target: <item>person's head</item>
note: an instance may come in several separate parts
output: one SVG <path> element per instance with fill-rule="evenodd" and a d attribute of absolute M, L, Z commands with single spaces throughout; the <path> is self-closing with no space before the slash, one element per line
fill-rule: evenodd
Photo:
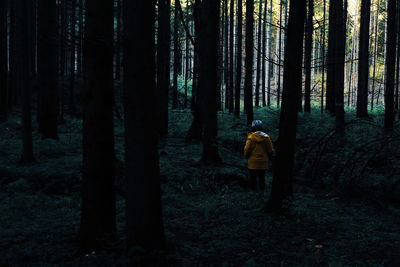
<path fill-rule="evenodd" d="M 251 125 L 251 130 L 254 131 L 263 131 L 263 124 L 261 120 L 254 120 Z"/>

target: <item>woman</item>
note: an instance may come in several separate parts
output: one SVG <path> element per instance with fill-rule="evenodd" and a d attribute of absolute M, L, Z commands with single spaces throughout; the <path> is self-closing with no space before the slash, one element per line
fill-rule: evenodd
<path fill-rule="evenodd" d="M 258 120 L 253 120 L 251 127 L 252 128 L 250 133 L 248 133 L 246 143 L 244 149 L 244 154 L 247 159 L 251 185 L 262 192 L 265 190 L 265 174 L 269 167 L 269 161 L 272 159 L 273 147 L 271 139 L 264 131 L 262 121 Z"/>

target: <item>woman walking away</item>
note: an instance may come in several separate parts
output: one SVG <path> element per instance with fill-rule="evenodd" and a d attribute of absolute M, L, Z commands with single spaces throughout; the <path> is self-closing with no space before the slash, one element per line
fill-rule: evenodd
<path fill-rule="evenodd" d="M 244 149 L 244 154 L 247 159 L 248 166 L 250 177 L 250 182 L 253 188 L 256 188 L 260 193 L 262 199 L 263 193 L 265 189 L 265 174 L 269 167 L 269 163 L 272 158 L 273 148 L 272 142 L 270 137 L 264 131 L 262 121 L 258 120 L 253 120 L 251 127 L 252 128 L 250 133 L 248 133 L 246 143 Z"/>

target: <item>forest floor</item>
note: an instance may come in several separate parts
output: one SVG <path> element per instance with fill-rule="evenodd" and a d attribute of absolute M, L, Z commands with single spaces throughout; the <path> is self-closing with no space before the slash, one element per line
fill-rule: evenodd
<path fill-rule="evenodd" d="M 247 129 L 243 121 L 226 114 L 220 114 L 219 147 L 223 163 L 207 167 L 199 163 L 201 148 L 200 144 L 186 144 L 184 138 L 191 120 L 191 114 L 187 111 L 171 112 L 170 136 L 160 149 L 164 221 L 168 248 L 166 252 L 146 252 L 139 249 L 124 251 L 124 195 L 122 183 L 123 133 L 121 122 L 117 122 L 116 130 L 117 172 L 117 213 L 118 239 L 112 242 L 104 249 L 81 256 L 77 254 L 76 235 L 79 227 L 80 213 L 81 149 L 81 121 L 69 118 L 60 127 L 60 140 L 42 140 L 35 132 L 34 139 L 36 162 L 29 165 L 18 165 L 20 148 L 19 133 L 20 125 L 15 116 L 7 123 L 0 124 L 0 266 L 231 266 L 400 266 L 400 207 L 397 193 L 400 169 L 398 133 L 384 134 L 379 127 L 382 118 L 379 114 L 367 121 L 359 121 L 349 116 L 346 137 L 338 137 L 331 129 L 334 121 L 328 115 L 300 115 L 296 167 L 296 182 L 294 186 L 294 201 L 287 214 L 276 215 L 260 212 L 265 202 L 256 193 L 248 188 L 246 164 L 241 152 Z M 255 116 L 265 121 L 270 134 L 275 140 L 277 136 L 278 112 L 272 109 L 260 109 Z M 268 173 L 266 199 L 270 192 L 272 176 Z M 319 250 L 315 245 L 324 245 Z"/>

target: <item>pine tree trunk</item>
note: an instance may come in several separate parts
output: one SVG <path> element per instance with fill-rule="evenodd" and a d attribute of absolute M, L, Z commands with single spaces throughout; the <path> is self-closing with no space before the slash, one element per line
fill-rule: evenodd
<path fill-rule="evenodd" d="M 58 119 L 58 59 L 57 55 L 58 51 L 58 41 L 59 43 L 57 24 L 57 6 L 55 2 L 51 0 L 38 0 L 38 76 L 39 88 L 38 115 L 39 131 L 42 135 L 42 138 L 47 138 L 58 139 L 58 131 L 57 127 Z"/>
<path fill-rule="evenodd" d="M 265 0 L 264 9 L 263 8 L 262 28 L 262 56 L 261 79 L 262 81 L 261 86 L 262 102 L 262 106 L 265 107 L 266 105 L 266 60 L 267 62 L 266 53 L 266 33 L 267 27 L 266 29 L 267 22 L 266 24 L 267 18 L 267 0 Z"/>
<path fill-rule="evenodd" d="M 308 0 L 308 14 L 306 22 L 305 53 L 305 79 L 304 102 L 304 111 L 310 113 L 311 111 L 311 69 L 312 55 L 313 33 L 313 27 L 314 5 L 314 0 Z"/>
<path fill-rule="evenodd" d="M 322 57 L 321 55 L 322 61 L 322 65 L 321 69 L 322 69 L 321 88 L 321 99 L 320 103 L 321 107 L 321 113 L 325 112 L 324 111 L 324 98 L 325 80 L 325 76 L 326 64 L 325 66 L 326 58 L 325 47 L 326 23 L 326 0 L 323 0 L 323 15 L 322 34 L 322 52 L 321 50 Z"/>
<path fill-rule="evenodd" d="M 361 5 L 360 35 L 359 44 L 359 54 L 358 77 L 357 105 L 357 117 L 367 117 L 368 115 L 367 106 L 368 108 L 368 89 L 369 67 L 369 32 L 370 16 L 371 0 L 362 0 Z"/>
<path fill-rule="evenodd" d="M 170 36 L 171 32 L 170 27 L 170 12 L 171 0 L 159 0 L 158 11 L 158 34 L 157 57 L 157 95 L 159 103 L 160 135 L 160 137 L 166 137 L 168 134 L 168 118 L 169 120 L 168 111 L 168 95 L 170 83 Z"/>
<path fill-rule="evenodd" d="M 268 57 L 269 61 L 268 74 L 267 96 L 267 106 L 271 106 L 271 81 L 274 75 L 274 67 L 272 59 L 273 43 L 273 27 L 272 23 L 273 19 L 273 4 L 272 0 L 270 0 L 270 5 L 269 16 L 270 14 L 269 23 L 269 34 Z"/>
<path fill-rule="evenodd" d="M 219 11 L 220 5 L 219 1 L 211 0 L 203 0 L 201 11 L 201 25 L 199 35 L 199 89 L 201 92 L 201 98 L 202 120 L 204 123 L 204 131 L 202 141 L 203 146 L 202 157 L 202 162 L 209 163 L 216 163 L 221 161 L 218 151 L 217 134 L 217 107 L 216 103 L 218 82 L 217 70 L 218 62 L 218 43 L 219 29 L 217 25 L 219 24 Z"/>
<path fill-rule="evenodd" d="M 7 42 L 7 35 L 8 37 L 7 28 L 8 23 L 7 14 L 8 8 L 7 1 L 1 1 L 0 4 L 0 122 L 7 121 L 8 115 L 8 86 L 7 82 L 8 72 L 8 54 L 9 52 Z"/>
<path fill-rule="evenodd" d="M 234 6 L 235 0 L 231 0 L 230 5 L 230 13 L 229 20 L 230 18 L 229 35 L 229 87 L 228 85 L 229 95 L 228 104 L 229 112 L 232 113 L 234 112 Z"/>
<path fill-rule="evenodd" d="M 156 118 L 153 112 L 153 108 L 148 102 L 155 98 L 155 42 L 154 38 L 155 22 L 155 0 L 125 1 L 123 10 L 124 40 L 123 46 L 124 52 L 124 82 L 123 82 L 125 106 L 125 174 L 127 192 L 126 205 L 126 230 L 127 236 L 126 241 L 128 248 L 139 246 L 145 249 L 161 249 L 165 247 L 165 240 L 162 214 L 158 146 L 157 123 L 154 123 Z"/>
<path fill-rule="evenodd" d="M 376 72 L 376 66 L 377 68 L 376 60 L 377 62 L 378 44 L 378 38 L 379 34 L 378 32 L 379 18 L 380 0 L 378 0 L 377 4 L 377 8 L 375 16 L 375 31 L 374 48 L 374 54 L 373 58 L 374 58 L 372 79 L 371 96 L 371 103 L 370 107 L 371 111 L 372 111 L 374 107 L 375 93 Z"/>
<path fill-rule="evenodd" d="M 261 55 L 262 47 L 261 49 L 262 41 L 261 39 L 262 35 L 262 0 L 260 0 L 259 2 L 258 23 L 257 42 L 257 46 L 256 67 L 256 75 L 255 96 L 255 106 L 258 107 L 260 106 L 260 90 L 261 60 Z"/>
<path fill-rule="evenodd" d="M 297 109 L 302 86 L 302 67 L 303 45 L 304 23 L 306 12 L 306 1 L 294 0 L 290 2 L 290 11 L 287 32 L 287 46 L 285 50 L 284 72 L 283 83 L 283 95 L 279 131 L 279 143 L 277 148 L 271 193 L 270 197 L 265 207 L 265 211 L 279 211 L 282 207 L 283 201 L 291 198 L 293 194 L 292 183 L 293 171 L 295 155 L 295 150 L 297 126 Z"/>
<path fill-rule="evenodd" d="M 335 46 L 334 55 L 335 59 L 334 64 L 334 77 L 335 99 L 335 115 L 336 131 L 340 132 L 344 132 L 344 76 L 345 54 L 346 30 L 344 16 L 347 12 L 347 10 L 344 10 L 343 4 L 343 0 L 336 0 L 334 8 L 335 8 L 334 14 L 335 32 Z"/>
<path fill-rule="evenodd" d="M 335 57 L 336 46 L 337 40 L 336 42 L 337 37 L 335 34 L 337 30 L 337 26 L 335 20 L 334 21 L 335 15 L 335 11 L 334 7 L 337 0 L 330 0 L 329 11 L 329 24 L 328 41 L 327 64 L 327 77 L 326 100 L 326 109 L 331 115 L 335 115 L 335 86 L 334 88 L 335 80 L 335 64 L 337 61 Z"/>
<path fill-rule="evenodd" d="M 282 42 L 283 24 L 283 10 L 284 4 L 282 3 L 286 0 L 281 0 L 280 3 L 279 23 L 280 28 L 279 29 L 278 49 L 278 64 L 277 69 L 278 67 L 277 78 L 277 82 L 276 86 L 277 90 L 277 104 L 278 108 L 280 106 L 281 98 L 281 74 L 282 54 Z"/>
<path fill-rule="evenodd" d="M 244 90 L 245 94 L 244 102 L 245 110 L 247 114 L 247 124 L 250 125 L 253 120 L 253 68 L 254 46 L 254 0 L 246 0 L 246 25 L 245 48 L 245 86 Z"/>
<path fill-rule="evenodd" d="M 172 108 L 177 110 L 178 106 L 178 82 L 179 62 L 180 58 L 179 49 L 179 23 L 178 16 L 179 18 L 178 6 L 177 1 L 175 1 L 174 10 L 174 33 L 173 38 L 174 54 L 173 77 L 172 104 Z"/>
<path fill-rule="evenodd" d="M 70 21 L 71 27 L 71 39 L 70 54 L 69 61 L 70 59 L 69 86 L 69 101 L 68 108 L 69 114 L 75 115 L 74 114 L 76 113 L 75 98 L 75 73 L 76 51 L 76 29 L 75 31 L 76 25 L 76 8 L 77 6 L 76 1 L 78 0 L 72 0 L 71 5 Z"/>
<path fill-rule="evenodd" d="M 15 45 L 17 60 L 16 65 L 18 81 L 22 95 L 22 119 L 21 117 L 22 125 L 22 152 L 20 162 L 23 163 L 29 163 L 34 161 L 32 135 L 31 100 L 31 67 L 30 48 L 31 42 L 29 37 L 30 23 L 31 23 L 29 13 L 29 0 L 21 0 L 15 2 L 16 20 L 18 22 L 15 26 Z"/>
<path fill-rule="evenodd" d="M 115 160 L 114 141 L 113 112 L 113 27 L 114 23 L 113 16 L 113 0 L 102 1 L 94 0 L 86 0 L 86 22 L 87 28 L 85 42 L 85 72 L 87 79 L 83 100 L 83 170 L 81 219 L 79 236 L 80 240 L 80 247 L 82 252 L 90 251 L 101 245 L 104 239 L 112 238 L 116 231 L 116 204 L 114 188 L 114 164 Z"/>
<path fill-rule="evenodd" d="M 242 0 L 238 0 L 237 9 L 237 41 L 236 62 L 236 71 L 235 92 L 235 102 L 234 113 L 236 117 L 240 117 L 240 108 L 241 92 L 242 70 L 242 20 L 243 16 L 242 5 Z"/>
<path fill-rule="evenodd" d="M 387 28 L 386 51 L 386 63 L 385 61 L 386 69 L 385 97 L 385 120 L 384 124 L 385 130 L 389 131 L 393 131 L 394 121 L 394 91 L 395 75 L 396 45 L 397 33 L 396 4 L 396 0 L 388 0 L 387 9 L 388 14 L 387 21 Z"/>
<path fill-rule="evenodd" d="M 229 87 L 229 57 L 229 23 L 228 6 L 229 0 L 224 0 L 224 36 L 223 34 L 224 42 L 224 73 L 225 103 L 225 109 L 229 109 L 229 101 L 230 97 L 229 92 L 230 94 Z"/>

